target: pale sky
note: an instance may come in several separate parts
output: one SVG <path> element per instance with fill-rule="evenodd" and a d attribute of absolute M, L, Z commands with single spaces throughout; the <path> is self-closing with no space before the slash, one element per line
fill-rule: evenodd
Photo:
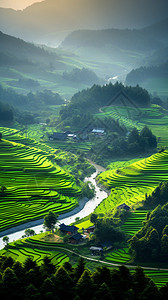
<path fill-rule="evenodd" d="M 0 7 L 8 8 L 12 8 L 18 10 L 20 9 L 21 10 L 32 4 L 36 2 L 40 2 L 44 0 L 0 0 Z"/>

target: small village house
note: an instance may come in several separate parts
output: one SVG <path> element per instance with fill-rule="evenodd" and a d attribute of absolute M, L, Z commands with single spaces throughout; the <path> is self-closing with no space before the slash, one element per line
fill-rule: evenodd
<path fill-rule="evenodd" d="M 127 211 L 131 210 L 130 209 L 130 207 L 124 203 L 120 205 L 116 208 L 119 209 L 125 209 Z"/>
<path fill-rule="evenodd" d="M 77 244 L 81 242 L 83 240 L 83 236 L 79 233 L 78 233 L 74 235 L 69 238 L 69 242 L 73 244 Z"/>
<path fill-rule="evenodd" d="M 91 226 L 87 228 L 86 227 L 86 232 L 89 233 L 93 233 L 95 229 L 95 225 L 94 225 L 92 226 Z"/>
<path fill-rule="evenodd" d="M 74 235 L 77 234 L 77 231 L 79 228 L 73 225 L 72 226 L 66 225 L 63 223 L 62 224 L 58 226 L 61 228 L 59 228 L 62 233 L 70 235 Z"/>

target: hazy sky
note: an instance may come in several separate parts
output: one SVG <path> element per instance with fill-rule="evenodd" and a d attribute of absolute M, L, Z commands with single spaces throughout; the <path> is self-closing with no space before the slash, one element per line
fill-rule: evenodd
<path fill-rule="evenodd" d="M 17 9 L 23 9 L 32 4 L 35 2 L 40 2 L 44 0 L 0 0 L 0 7 L 10 8 Z"/>

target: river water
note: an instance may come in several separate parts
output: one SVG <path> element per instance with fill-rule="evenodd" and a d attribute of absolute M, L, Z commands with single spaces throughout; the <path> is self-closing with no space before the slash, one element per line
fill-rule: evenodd
<path fill-rule="evenodd" d="M 67 213 L 60 215 L 58 219 L 60 223 L 64 223 L 68 225 L 75 221 L 76 217 L 82 218 L 92 213 L 99 203 L 101 203 L 103 199 L 107 198 L 108 194 L 99 187 L 97 186 L 96 179 L 97 174 L 101 171 L 102 171 L 106 170 L 101 167 L 93 163 L 92 163 L 96 168 L 96 172 L 94 173 L 89 177 L 85 178 L 85 181 L 89 181 L 94 185 L 95 189 L 95 195 L 93 199 L 88 200 L 84 199 L 80 201 L 79 206 L 77 207 L 73 210 Z M 45 230 L 43 227 L 43 219 L 39 220 L 38 220 L 26 223 L 12 228 L 8 230 L 4 231 L 0 233 L 0 248 L 1 250 L 4 246 L 2 239 L 5 235 L 9 237 L 9 242 L 11 242 L 21 238 L 24 234 L 25 229 L 29 228 L 34 230 L 36 234 L 40 233 L 40 232 Z"/>

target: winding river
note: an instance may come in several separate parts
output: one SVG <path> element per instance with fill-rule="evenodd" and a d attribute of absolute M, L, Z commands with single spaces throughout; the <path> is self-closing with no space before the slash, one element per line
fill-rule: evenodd
<path fill-rule="evenodd" d="M 95 174 L 94 172 L 90 177 L 85 178 L 85 181 L 89 181 L 94 185 L 95 189 L 95 194 L 94 198 L 90 199 L 91 200 L 85 199 L 81 200 L 78 207 L 71 211 L 61 215 L 58 217 L 60 223 L 64 223 L 68 225 L 73 222 L 74 222 L 77 217 L 82 218 L 92 213 L 99 203 L 108 196 L 107 193 L 97 186 L 96 179 L 97 174 L 102 171 L 106 170 L 102 167 L 90 161 L 91 164 L 95 166 L 96 170 Z M 39 232 L 44 231 L 43 224 L 44 219 L 39 219 L 41 220 L 32 221 L 12 228 L 4 231 L 0 233 L 0 248 L 1 250 L 4 246 L 2 239 L 5 235 L 9 237 L 9 242 L 11 242 L 15 240 L 20 239 L 24 234 L 25 229 L 29 228 L 34 230 L 36 234 L 41 233 Z"/>

